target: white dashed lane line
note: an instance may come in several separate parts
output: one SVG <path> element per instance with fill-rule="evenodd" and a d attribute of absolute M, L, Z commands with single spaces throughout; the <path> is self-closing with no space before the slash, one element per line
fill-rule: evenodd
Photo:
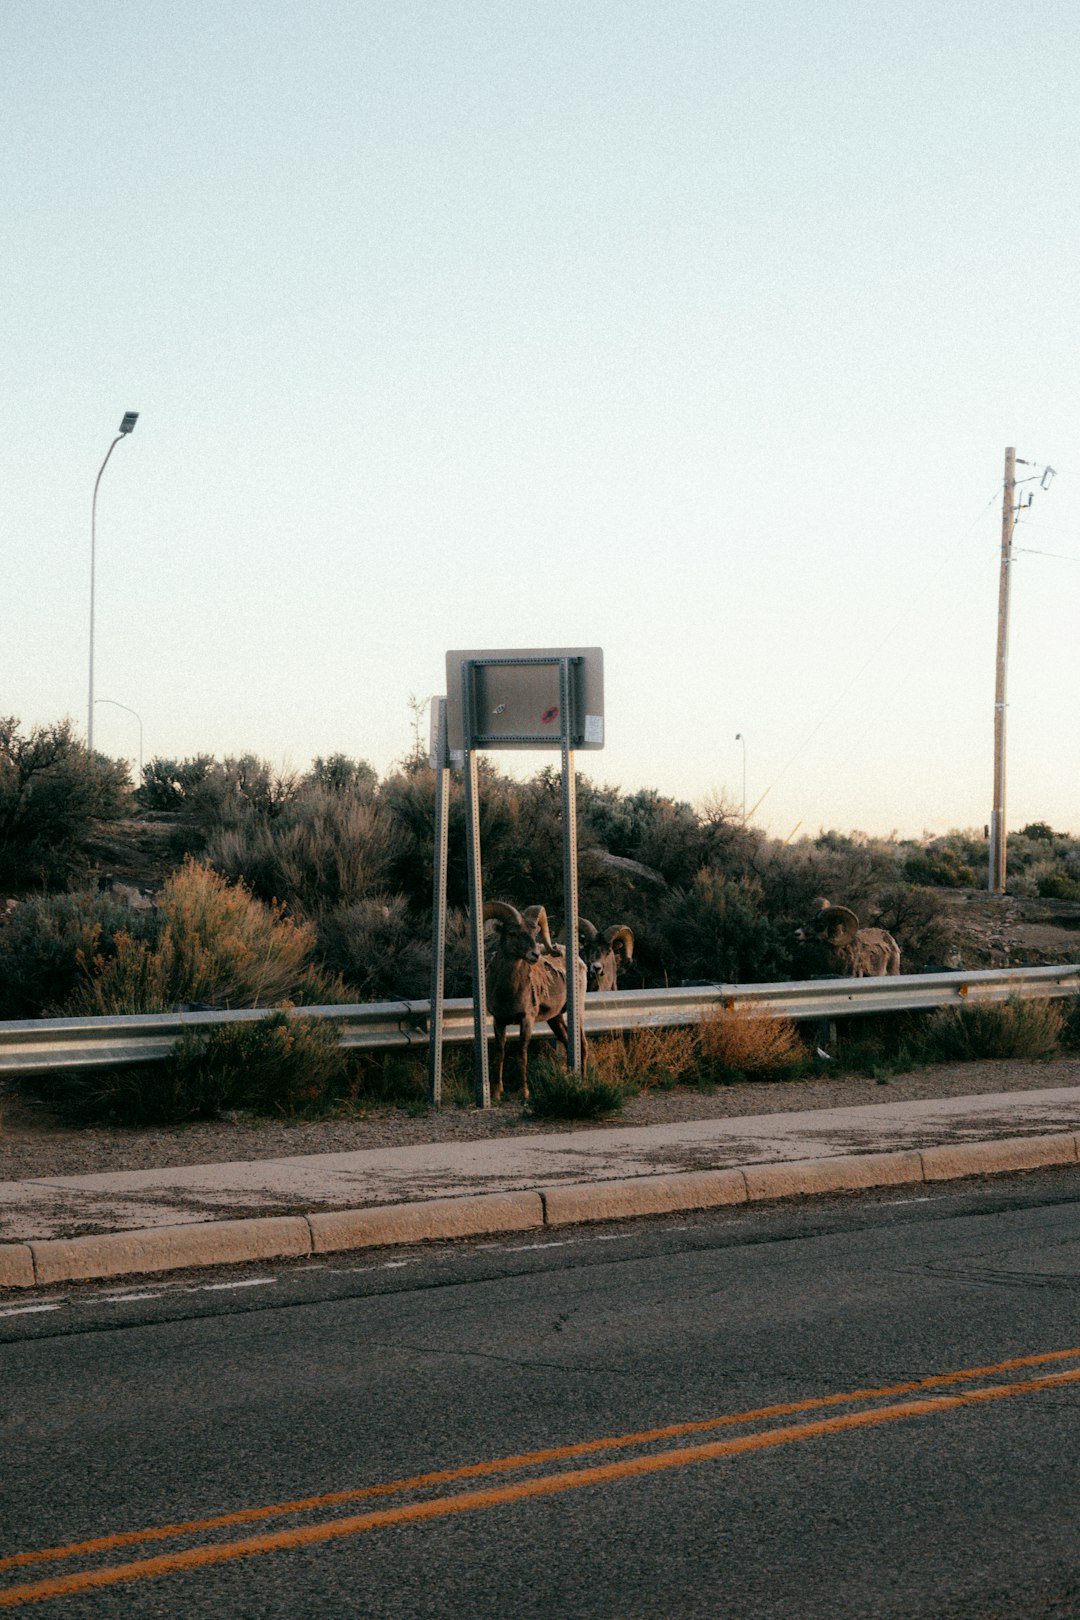
<path fill-rule="evenodd" d="M 229 1291 L 274 1285 L 280 1281 L 280 1277 L 250 1277 L 209 1284 L 188 1284 L 181 1282 L 164 1282 L 157 1290 L 107 1294 L 91 1293 L 79 1297 L 0 1308 L 0 1319 L 22 1315 L 56 1311 L 66 1306 L 122 1305 L 157 1300 L 171 1295 Z M 515 1245 L 488 1243 L 475 1245 L 473 1253 L 492 1252 L 515 1254 L 565 1247 L 626 1240 L 631 1234 L 615 1232 Z M 336 1267 L 316 1262 L 297 1267 L 296 1272 L 320 1272 L 326 1275 L 356 1275 L 383 1270 L 403 1269 L 418 1262 L 417 1257 L 354 1266 Z M 444 1260 L 456 1256 L 460 1251 L 450 1248 L 428 1257 Z"/>
<path fill-rule="evenodd" d="M 275 1277 L 268 1278 L 250 1278 L 205 1285 L 201 1285 L 200 1289 L 195 1291 L 223 1291 L 244 1288 L 273 1285 L 279 1280 Z"/>

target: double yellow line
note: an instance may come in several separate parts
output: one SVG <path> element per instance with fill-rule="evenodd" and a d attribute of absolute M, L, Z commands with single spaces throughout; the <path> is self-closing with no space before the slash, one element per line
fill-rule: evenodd
<path fill-rule="evenodd" d="M 0 1609 L 324 1542 L 384 1528 L 474 1512 L 514 1502 L 630 1479 L 730 1456 L 769 1449 L 847 1431 L 978 1406 L 1080 1382 L 1080 1367 L 947 1394 L 956 1385 L 1043 1368 L 1080 1358 L 1080 1347 L 1017 1358 L 901 1383 L 756 1408 L 707 1419 L 509 1456 L 379 1484 L 240 1510 L 228 1514 L 143 1529 L 0 1557 L 0 1571 L 120 1551 L 124 1548 L 178 1539 L 216 1530 L 434 1488 L 717 1431 L 861 1402 L 866 1409 L 590 1466 L 476 1490 L 465 1491 L 227 1541 L 213 1542 L 0 1589 Z"/>

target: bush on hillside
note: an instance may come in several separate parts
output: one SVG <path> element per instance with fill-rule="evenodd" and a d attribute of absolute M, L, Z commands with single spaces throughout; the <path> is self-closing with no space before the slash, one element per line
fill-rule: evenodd
<path fill-rule="evenodd" d="M 431 962 L 430 936 L 417 938 L 416 919 L 410 916 L 404 896 L 398 895 L 358 900 L 325 913 L 318 920 L 318 957 L 330 972 L 339 975 L 358 1001 L 427 998 L 430 988 Z"/>
<path fill-rule="evenodd" d="M 86 846 L 95 821 L 119 818 L 123 811 L 128 784 L 127 762 L 106 759 L 103 755 L 89 752 L 75 734 L 69 721 L 36 727 L 23 734 L 17 718 L 0 718 L 0 892 L 19 894 L 35 889 L 63 887 L 86 862 Z"/>
<path fill-rule="evenodd" d="M 311 916 L 327 908 L 351 904 L 383 891 L 397 855 L 399 841 L 389 816 L 361 790 L 310 785 L 272 819 L 254 818 L 211 835 L 205 852 L 209 862 L 232 881 L 242 881 L 251 892 L 267 902 L 280 901 Z"/>
<path fill-rule="evenodd" d="M 83 975 L 82 964 L 98 952 L 108 955 L 116 949 L 117 936 L 126 935 L 153 946 L 159 938 L 163 919 L 160 911 L 134 912 L 103 893 L 62 893 L 28 898 L 20 904 L 7 926 L 0 930 L 0 1019 L 22 1019 L 57 1014 L 68 1005 Z"/>
<path fill-rule="evenodd" d="M 280 905 L 266 905 L 249 894 L 242 884 L 233 886 L 205 865 L 188 860 L 166 883 L 161 900 L 162 927 L 156 940 L 141 938 L 132 931 L 117 933 L 110 942 L 98 934 L 89 951 L 80 952 L 80 976 L 64 1008 L 71 1014 L 113 1014 L 163 1012 L 184 1004 L 226 1008 L 267 1007 L 286 999 L 310 1004 L 344 999 L 342 990 L 311 966 L 315 935 L 313 926 L 292 921 Z"/>
<path fill-rule="evenodd" d="M 181 809 L 192 792 L 204 781 L 214 762 L 211 755 L 202 755 L 180 761 L 156 756 L 143 767 L 141 784 L 135 791 L 134 797 L 143 808 L 155 811 L 171 811 Z"/>
<path fill-rule="evenodd" d="M 710 983 L 769 982 L 784 976 L 791 951 L 784 926 L 769 919 L 762 911 L 760 887 L 753 881 L 730 879 L 710 869 L 701 868 L 688 891 L 666 896 L 658 909 L 657 924 L 663 954 L 661 968 L 666 983 Z"/>
<path fill-rule="evenodd" d="M 301 790 L 316 787 L 334 793 L 366 797 L 373 797 L 378 787 L 377 773 L 366 761 L 354 759 L 340 753 L 335 753 L 327 758 L 317 757 L 301 781 Z"/>

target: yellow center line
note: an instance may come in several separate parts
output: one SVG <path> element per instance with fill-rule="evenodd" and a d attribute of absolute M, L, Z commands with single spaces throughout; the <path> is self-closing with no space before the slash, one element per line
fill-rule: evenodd
<path fill-rule="evenodd" d="M 383 1528 L 421 1522 L 648 1475 L 729 1456 L 745 1454 L 853 1430 L 947 1412 L 1069 1385 L 1080 1381 L 1080 1368 L 1027 1380 L 949 1395 L 942 1395 L 826 1418 L 812 1422 L 542 1477 L 534 1479 L 280 1531 L 238 1541 L 161 1554 L 140 1561 L 28 1583 L 0 1593 L 0 1608 L 231 1562 L 264 1553 L 315 1545 Z"/>
<path fill-rule="evenodd" d="M 426 1473 L 387 1482 L 229 1512 L 225 1514 L 141 1529 L 0 1557 L 0 1571 L 108 1551 L 155 1541 L 168 1540 L 212 1530 L 428 1488 L 600 1453 L 710 1432 L 716 1429 L 819 1410 L 850 1403 L 892 1398 L 1080 1357 L 1080 1347 L 1041 1353 L 898 1383 L 765 1406 L 716 1417 L 544 1449 Z"/>

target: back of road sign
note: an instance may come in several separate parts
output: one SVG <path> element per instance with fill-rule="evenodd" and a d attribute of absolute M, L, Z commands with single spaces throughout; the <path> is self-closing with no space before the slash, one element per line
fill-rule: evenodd
<path fill-rule="evenodd" d="M 470 686 L 472 702 L 470 747 L 482 749 L 557 749 L 563 746 L 567 718 L 562 714 L 561 663 L 565 658 L 574 662 L 573 711 L 569 717 L 569 743 L 572 749 L 598 750 L 604 746 L 603 652 L 596 648 L 502 649 L 447 652 L 447 741 L 452 754 L 460 757 L 466 745 L 463 668 L 472 665 Z"/>

